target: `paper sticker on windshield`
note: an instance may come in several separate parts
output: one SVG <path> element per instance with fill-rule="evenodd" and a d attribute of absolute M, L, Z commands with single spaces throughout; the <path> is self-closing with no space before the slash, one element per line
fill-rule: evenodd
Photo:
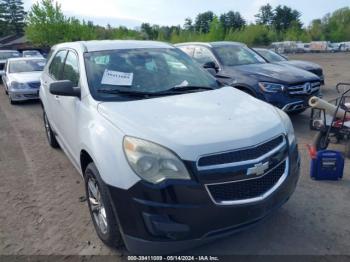
<path fill-rule="evenodd" d="M 106 69 L 104 72 L 102 79 L 101 84 L 107 85 L 126 86 L 132 86 L 133 78 L 133 73 L 128 73 L 116 71 L 108 70 Z"/>

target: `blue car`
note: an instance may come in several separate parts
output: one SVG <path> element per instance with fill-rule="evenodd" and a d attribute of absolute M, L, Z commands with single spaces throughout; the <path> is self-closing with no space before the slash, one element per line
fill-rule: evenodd
<path fill-rule="evenodd" d="M 187 43 L 177 44 L 176 46 L 186 53 L 215 76 L 217 80 L 224 84 L 237 88 L 257 98 L 267 102 L 289 113 L 301 113 L 309 107 L 308 102 L 309 98 L 313 96 L 321 96 L 321 80 L 317 75 L 293 66 L 281 65 L 269 63 L 257 53 L 243 44 L 234 42 L 217 42 L 205 43 L 198 42 L 194 43 Z"/>

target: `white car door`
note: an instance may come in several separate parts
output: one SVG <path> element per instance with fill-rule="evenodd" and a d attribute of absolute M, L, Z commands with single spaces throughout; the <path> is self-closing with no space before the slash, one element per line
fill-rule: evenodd
<path fill-rule="evenodd" d="M 59 118 L 60 114 L 60 105 L 59 103 L 60 97 L 56 95 L 51 94 L 49 90 L 50 84 L 55 81 L 62 80 L 62 72 L 64 64 L 67 54 L 67 50 L 59 50 L 54 56 L 44 74 L 42 74 L 41 83 L 41 91 L 40 95 L 43 102 L 45 111 L 47 115 L 51 126 L 55 133 L 60 137 L 62 132 L 61 128 L 62 124 Z"/>
<path fill-rule="evenodd" d="M 81 112 L 81 102 L 80 98 L 76 97 L 63 96 L 59 96 L 58 104 L 59 110 L 58 120 L 60 124 L 60 131 L 61 135 L 59 138 L 64 144 L 65 147 L 73 160 L 78 164 L 79 162 L 78 156 L 80 156 L 79 147 L 78 125 L 79 121 Z M 62 80 L 69 80 L 73 83 L 75 87 L 79 87 L 79 82 L 80 77 L 78 56 L 76 52 L 72 50 L 69 50 L 65 60 L 62 73 Z"/>

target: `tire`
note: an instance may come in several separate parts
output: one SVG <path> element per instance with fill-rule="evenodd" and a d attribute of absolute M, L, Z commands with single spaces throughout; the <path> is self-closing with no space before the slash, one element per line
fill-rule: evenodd
<path fill-rule="evenodd" d="M 56 148 L 54 149 L 60 148 L 60 147 L 57 140 L 55 135 L 51 128 L 50 124 L 49 122 L 45 111 L 43 111 L 43 117 L 44 125 L 48 142 L 52 148 Z"/>
<path fill-rule="evenodd" d="M 301 109 L 289 112 L 288 114 L 291 115 L 297 115 L 302 113 L 306 111 L 308 109 L 305 108 L 303 109 Z"/>
<path fill-rule="evenodd" d="M 96 167 L 94 163 L 90 163 L 87 167 L 84 174 L 85 183 L 86 197 L 91 217 L 97 234 L 102 241 L 102 242 L 111 247 L 120 248 L 124 246 L 123 241 L 116 218 L 114 214 L 106 186 L 102 180 Z"/>
<path fill-rule="evenodd" d="M 345 153 L 345 157 L 350 159 L 350 140 L 349 140 L 347 142 L 346 140 L 344 155 Z"/>
<path fill-rule="evenodd" d="M 254 93 L 255 92 L 247 88 L 237 87 L 236 88 L 241 91 L 254 97 L 256 97 L 256 94 Z"/>
<path fill-rule="evenodd" d="M 325 140 L 326 138 L 326 134 L 328 133 L 324 132 L 319 132 L 315 137 L 314 141 L 316 148 L 317 151 L 324 150 L 328 148 L 329 143 L 329 139 Z"/>
<path fill-rule="evenodd" d="M 10 95 L 8 96 L 10 104 L 13 105 L 17 104 L 18 102 L 12 100 L 11 96 Z"/>

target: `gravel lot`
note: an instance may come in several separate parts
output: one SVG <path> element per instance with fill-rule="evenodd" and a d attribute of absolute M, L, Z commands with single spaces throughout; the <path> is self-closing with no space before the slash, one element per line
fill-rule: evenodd
<path fill-rule="evenodd" d="M 84 195 L 84 187 L 79 175 L 62 151 L 51 149 L 46 140 L 42 120 L 42 111 L 39 104 L 34 102 L 11 106 L 1 87 L 0 92 L 0 242 L 0 255 L 20 254 L 25 255 L 31 254 L 44 255 L 54 254 L 61 255 L 84 255 L 115 254 L 121 256 L 127 252 L 113 250 L 104 246 L 95 233 L 90 219 L 86 202 L 82 202 L 78 199 Z M 211 254 L 215 255 L 234 254 L 307 254 L 321 255 L 326 254 L 350 254 L 350 169 L 348 160 L 344 180 L 340 182 L 314 182 L 309 177 L 309 160 L 305 144 L 310 143 L 314 134 L 308 128 L 309 110 L 303 114 L 292 118 L 299 141 L 302 158 L 302 170 L 300 182 L 294 195 L 286 205 L 272 216 L 249 230 L 187 252 L 187 254 Z M 337 82 L 350 82 L 350 53 L 346 54 L 315 54 L 291 55 L 290 58 L 307 60 L 322 64 L 326 74 L 326 86 L 323 93 L 327 99 L 337 96 L 334 87 Z"/>

